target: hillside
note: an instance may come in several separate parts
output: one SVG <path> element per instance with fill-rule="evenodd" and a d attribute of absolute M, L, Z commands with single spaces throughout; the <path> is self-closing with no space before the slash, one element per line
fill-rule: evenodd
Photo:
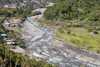
<path fill-rule="evenodd" d="M 30 60 L 29 60 L 28 56 L 24 57 L 20 54 L 18 53 L 14 53 L 16 52 L 11 51 L 7 48 L 3 46 L 0 46 L 0 67 L 41 67 L 39 66 L 46 67 L 56 67 L 58 66 L 53 66 L 52 64 L 44 62 L 45 61 L 35 61 L 34 59 Z"/>
<path fill-rule="evenodd" d="M 82 19 L 87 19 L 91 21 L 98 21 L 100 18 L 99 13 L 100 15 L 99 10 L 100 12 L 100 6 L 99 8 L 100 4 L 100 1 L 98 0 L 92 1 L 94 0 L 90 1 L 92 0 L 58 0 L 53 7 L 49 8 L 48 9 L 44 14 L 44 17 L 47 19 L 54 19 L 52 18 L 59 19 L 63 19 L 63 20 L 67 19 L 68 20 L 79 19 L 84 20 Z"/>
<path fill-rule="evenodd" d="M 51 64 L 44 61 L 37 61 L 33 59 L 29 60 L 28 57 L 28 56 L 23 57 L 21 54 L 13 52 L 14 51 L 9 50 L 10 45 L 6 45 L 6 43 L 4 43 L 3 38 L 2 36 L 1 38 L 1 34 L 6 34 L 12 38 L 14 38 L 18 39 L 18 44 L 15 44 L 21 47 L 25 46 L 24 45 L 20 37 L 22 36 L 18 33 L 20 32 L 16 32 L 14 27 L 13 26 L 14 30 L 6 29 L 2 24 L 2 22 L 7 18 L 3 17 L 0 17 L 0 67 L 41 67 L 39 66 L 44 67 L 57 67 L 59 66 L 54 66 Z"/>
<path fill-rule="evenodd" d="M 45 19 L 52 20 L 54 19 L 57 20 L 65 21 L 66 23 L 65 27 L 80 27 L 84 28 L 83 27 L 89 31 L 90 32 L 98 33 L 96 32 L 100 30 L 100 21 L 99 23 L 100 19 L 100 6 L 99 8 L 100 4 L 100 1 L 98 0 L 93 1 L 93 0 L 92 1 L 88 0 L 58 0 L 55 4 L 54 6 L 50 7 L 45 11 L 44 15 Z M 68 20 L 67 22 L 64 20 Z"/>
<path fill-rule="evenodd" d="M 89 0 L 59 0 L 53 5 L 55 6 L 50 7 L 46 10 L 44 14 L 44 18 L 38 20 L 37 22 L 41 25 L 45 26 L 52 29 L 56 31 L 54 38 L 62 41 L 66 43 L 74 46 L 80 48 L 90 50 L 95 52 L 100 53 L 100 41 L 99 43 L 100 37 L 100 6 L 99 8 L 100 4 L 100 1 L 98 0 L 91 0 L 93 1 Z"/>

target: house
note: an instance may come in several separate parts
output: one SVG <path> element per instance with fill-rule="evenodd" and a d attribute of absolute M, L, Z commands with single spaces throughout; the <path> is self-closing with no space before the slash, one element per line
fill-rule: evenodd
<path fill-rule="evenodd" d="M 9 5 L 5 5 L 2 7 L 7 8 L 9 7 Z"/>
<path fill-rule="evenodd" d="M 16 5 L 15 4 L 11 4 L 10 7 L 11 8 L 16 8 Z"/>
<path fill-rule="evenodd" d="M 6 37 L 8 35 L 6 34 L 1 34 L 1 36 Z"/>
<path fill-rule="evenodd" d="M 13 44 L 12 45 L 16 43 L 16 42 L 15 38 L 14 40 L 6 38 L 2 39 L 4 40 L 4 43 L 5 41 L 7 45 Z"/>
<path fill-rule="evenodd" d="M 8 34 L 1 34 L 1 35 L 5 41 L 4 37 L 5 38 L 7 38 L 10 37 L 6 35 Z"/>
<path fill-rule="evenodd" d="M 21 23 L 22 21 L 21 22 L 21 17 L 17 18 L 15 18 L 11 19 L 11 23 Z"/>
<path fill-rule="evenodd" d="M 12 43 L 12 45 L 16 43 L 14 42 L 6 42 L 7 45 L 11 45 Z"/>
<path fill-rule="evenodd" d="M 11 23 L 10 26 L 11 27 L 19 26 L 19 24 L 17 23 Z"/>

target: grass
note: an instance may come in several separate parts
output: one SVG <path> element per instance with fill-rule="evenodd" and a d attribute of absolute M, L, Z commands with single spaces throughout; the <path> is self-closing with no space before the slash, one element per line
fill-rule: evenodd
<path fill-rule="evenodd" d="M 4 20 L 6 18 L 4 17 L 0 17 L 0 19 Z"/>
<path fill-rule="evenodd" d="M 55 30 L 55 34 L 53 38 L 57 39 L 58 40 L 62 41 L 68 44 L 76 47 L 85 49 L 99 53 L 100 53 L 100 35 L 100 31 L 98 31 L 99 34 L 97 34 L 93 35 L 88 32 L 87 29 L 85 29 L 81 27 L 71 27 L 65 30 L 66 29 L 61 28 L 62 24 L 63 23 L 65 22 L 56 21 L 54 20 L 55 21 L 50 20 L 46 20 L 43 18 L 41 19 L 36 19 L 35 21 L 39 24 L 46 27 L 51 29 L 54 30 Z M 57 25 L 54 25 L 58 22 L 61 24 Z M 76 20 L 74 21 L 69 21 L 71 22 L 75 22 L 80 23 L 76 21 Z M 68 29 L 70 29 L 70 34 L 68 33 Z M 59 30 L 59 29 L 62 31 L 61 33 Z M 68 22 L 67 20 L 66 22 Z"/>
<path fill-rule="evenodd" d="M 0 17 L 0 21 L 2 22 L 6 17 Z"/>
<path fill-rule="evenodd" d="M 21 32 L 19 27 L 15 26 L 17 27 L 10 27 L 4 26 L 5 28 L 9 30 L 13 30 L 14 32 L 13 33 L 11 32 L 6 33 L 11 36 L 17 36 L 17 38 L 21 38 L 20 32 Z"/>
<path fill-rule="evenodd" d="M 54 37 L 54 38 L 59 40 L 63 39 L 63 41 L 72 45 L 76 46 L 76 47 L 85 49 L 90 50 L 96 52 L 98 52 L 100 48 L 100 34 L 92 35 L 85 29 L 81 28 L 71 28 L 71 32 L 69 35 L 65 30 L 64 33 L 61 33 L 57 31 L 55 36 Z M 99 33 L 100 33 L 100 32 L 99 31 Z"/>
<path fill-rule="evenodd" d="M 81 12 L 83 12 L 83 9 L 79 8 L 77 9 Z"/>
<path fill-rule="evenodd" d="M 5 26 L 6 29 L 12 30 L 17 32 L 20 33 L 19 27 L 9 27 Z"/>

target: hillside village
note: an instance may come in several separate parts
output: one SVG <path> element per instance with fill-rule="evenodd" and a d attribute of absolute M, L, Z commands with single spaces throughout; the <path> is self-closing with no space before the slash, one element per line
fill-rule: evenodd
<path fill-rule="evenodd" d="M 26 11 L 30 9 L 30 8 L 33 8 L 33 9 L 30 10 L 30 13 L 27 14 L 37 15 L 35 14 L 40 14 L 40 12 L 35 12 L 31 13 L 31 11 L 35 10 L 34 9 L 34 7 L 33 5 L 39 6 L 40 2 L 38 1 L 33 1 L 30 5 L 30 6 L 27 6 L 29 1 L 30 0 L 24 0 L 21 2 L 19 2 L 19 6 L 16 2 L 14 2 L 7 4 L 0 4 L 1 11 L 0 12 L 0 21 L 2 28 L 3 26 L 4 32 L 1 30 L 0 33 L 1 31 L 0 36 L 0 38 L 3 40 L 1 42 L 7 45 L 11 45 L 15 46 L 13 45 L 23 47 L 26 45 L 22 42 L 21 38 L 21 34 L 19 33 L 21 33 L 20 28 L 23 26 L 24 22 L 24 21 L 27 16 L 26 17 L 24 13 L 24 15 L 21 14 L 25 11 L 26 9 Z M 30 7 L 31 5 L 33 7 Z M 7 32 L 5 32 L 6 29 Z M 27 8 L 22 8 L 25 7 Z M 36 6 L 35 8 L 37 8 Z M 10 13 L 9 11 L 10 9 Z"/>
<path fill-rule="evenodd" d="M 34 1 L 27 0 L 23 0 L 19 2 L 18 3 L 14 1 L 12 1 L 12 2 L 8 4 L 7 2 L 7 4 L 5 3 L 6 4 L 0 3 L 0 9 L 1 7 L 0 11 L 1 9 L 0 14 L 0 21 L 1 19 L 0 24 L 1 22 L 5 29 L 8 29 L 8 32 L 10 30 L 14 31 L 18 33 L 19 33 L 21 32 L 17 29 L 21 29 L 19 28 L 23 27 L 24 21 L 27 16 L 31 16 L 39 14 L 41 14 L 41 12 L 35 12 L 37 11 L 33 12 L 31 12 L 35 9 L 43 6 L 45 5 L 39 2 L 41 1 L 37 1 L 33 0 Z M 15 43 L 19 44 L 17 42 L 19 39 L 15 37 L 12 41 L 12 35 L 7 35 L 7 33 L 3 33 L 2 31 L 1 35 L 5 34 L 7 36 L 3 36 L 3 40 L 2 38 L 3 42 L 5 42 L 7 44 L 17 44 Z M 14 33 L 12 33 L 15 35 L 18 35 Z M 30 4 L 27 3 L 31 2 L 30 3 Z M 28 5 L 30 6 L 27 6 Z"/>
<path fill-rule="evenodd" d="M 36 10 L 35 9 L 44 7 L 48 4 L 39 1 L 25 0 L 12 0 L 14 1 L 8 0 L 1 0 L 0 3 L 0 67 L 6 67 L 4 66 L 9 67 L 9 66 L 12 67 L 28 67 L 35 66 L 33 67 L 37 66 L 36 67 L 38 66 L 38 63 L 40 63 L 39 67 L 40 65 L 44 66 L 46 64 L 48 66 L 53 67 L 55 66 L 51 64 L 43 61 L 41 61 L 41 59 L 36 57 L 31 54 L 30 53 L 30 57 L 28 52 L 30 51 L 27 50 L 28 48 L 27 44 L 24 43 L 22 38 L 21 37 L 22 33 L 21 28 L 24 27 L 25 18 L 26 19 L 28 18 L 26 17 L 38 15 L 42 13 L 39 11 L 32 12 L 34 11 L 32 10 Z M 30 62 L 34 62 L 32 63 L 27 63 L 27 61 Z M 24 60 L 25 64 L 22 64 Z M 29 58 L 28 59 L 28 60 L 25 59 Z M 20 62 L 19 63 L 19 64 L 16 63 Z M 4 60 L 7 59 L 6 61 Z M 57 67 L 56 65 L 55 67 Z M 20 58 L 22 59 L 19 59 Z M 28 66 L 29 65 L 31 66 Z"/>

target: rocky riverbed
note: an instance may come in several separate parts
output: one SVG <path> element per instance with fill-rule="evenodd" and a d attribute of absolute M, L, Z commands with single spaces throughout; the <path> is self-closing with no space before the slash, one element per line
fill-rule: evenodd
<path fill-rule="evenodd" d="M 29 40 L 30 42 L 30 47 L 29 45 L 30 51 L 30 53 L 37 57 L 38 57 L 48 62 L 52 63 L 61 67 L 82 67 L 80 66 L 89 67 L 100 67 L 100 55 L 86 50 L 76 48 L 67 44 L 64 44 L 64 43 L 57 40 L 51 38 L 54 36 L 54 31 L 47 28 L 41 26 L 37 24 L 34 21 L 35 18 L 42 17 L 43 15 L 43 13 L 40 15 L 30 17 L 29 16 L 26 20 L 27 25 L 26 23 L 25 26 L 22 30 L 23 30 L 23 39 L 25 39 L 25 41 Z M 40 10 L 41 12 L 41 9 L 37 9 Z M 24 35 L 25 34 L 27 35 Z"/>

